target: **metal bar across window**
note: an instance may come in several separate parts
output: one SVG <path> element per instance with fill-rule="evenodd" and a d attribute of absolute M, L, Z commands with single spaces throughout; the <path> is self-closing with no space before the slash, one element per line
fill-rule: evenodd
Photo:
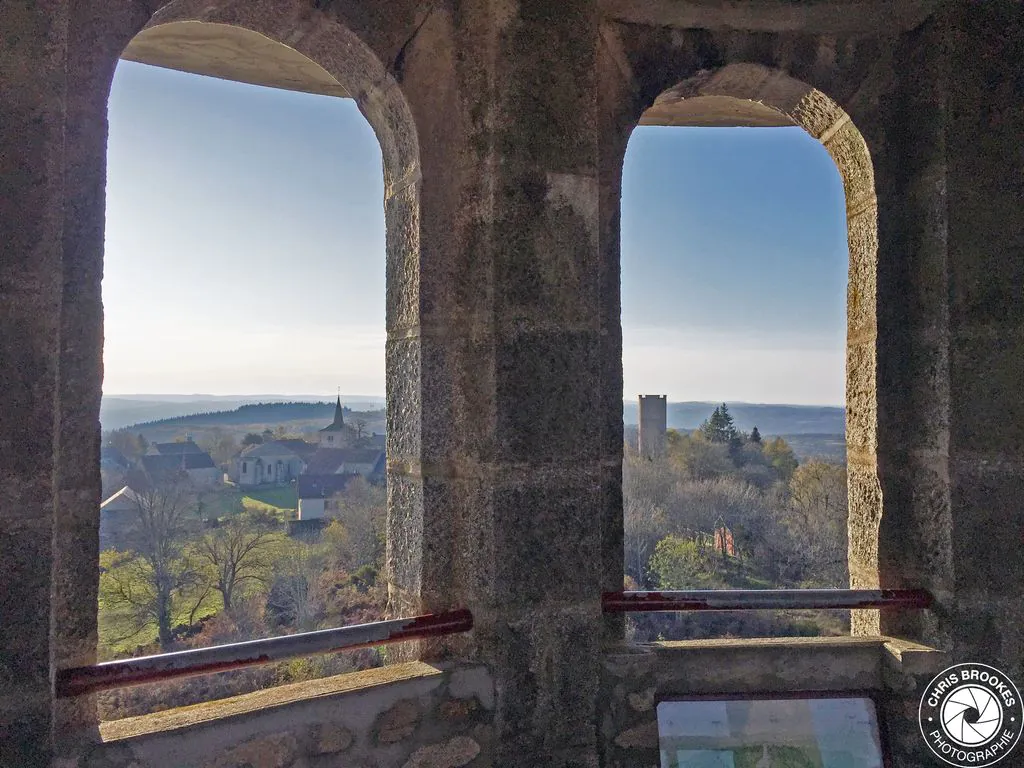
<path fill-rule="evenodd" d="M 57 696 L 71 697 L 97 691 L 244 668 L 300 657 L 465 632 L 473 629 L 473 617 L 469 610 L 459 609 L 448 612 L 372 623 L 113 661 L 58 671 L 55 683 Z M 764 590 L 700 590 L 607 592 L 601 597 L 605 613 L 690 611 L 778 610 L 783 609 L 925 609 L 932 604 L 932 596 L 925 590 L 791 589 L 768 589 Z"/>
<path fill-rule="evenodd" d="M 923 589 L 885 590 L 853 589 L 765 589 L 761 590 L 700 590 L 607 592 L 602 597 L 603 611 L 608 613 L 675 611 L 720 611 L 798 609 L 924 609 L 932 605 L 932 595 Z"/>
<path fill-rule="evenodd" d="M 469 631 L 473 626 L 473 617 L 469 610 L 459 609 L 453 611 L 310 632 L 113 661 L 58 671 L 55 684 L 57 696 L 70 697 L 96 691 L 256 666 L 299 657 L 367 647 Z"/>

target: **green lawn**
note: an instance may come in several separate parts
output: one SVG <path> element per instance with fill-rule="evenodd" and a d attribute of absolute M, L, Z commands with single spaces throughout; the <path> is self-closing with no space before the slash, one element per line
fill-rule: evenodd
<path fill-rule="evenodd" d="M 297 497 L 294 485 L 271 487 L 260 489 L 248 489 L 243 492 L 242 502 L 248 508 L 270 508 L 274 511 L 289 511 L 297 509 Z"/>

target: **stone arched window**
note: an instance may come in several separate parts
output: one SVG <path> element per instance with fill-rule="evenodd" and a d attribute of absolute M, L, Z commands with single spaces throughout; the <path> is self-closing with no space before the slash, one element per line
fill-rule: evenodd
<path fill-rule="evenodd" d="M 820 142 L 832 157 L 841 177 L 845 196 L 849 259 L 849 276 L 847 294 L 846 392 L 846 435 L 849 499 L 849 562 L 851 587 L 878 587 L 878 533 L 882 504 L 876 457 L 877 440 L 876 343 L 877 206 L 872 164 L 867 145 L 847 113 L 822 92 L 782 72 L 756 64 L 736 63 L 716 69 L 702 70 L 662 91 L 651 103 L 637 105 L 640 113 L 622 117 L 613 145 L 619 161 L 624 157 L 626 141 L 634 125 L 651 126 L 761 127 L 798 126 Z M 864 611 L 854 617 L 854 631 L 878 631 L 877 613 Z M 618 259 L 617 235 L 605 247 L 608 258 Z M 608 211 L 603 220 L 617 222 L 618 212 Z"/>
<path fill-rule="evenodd" d="M 296 1 L 269 4 L 183 1 L 165 4 L 150 16 L 137 8 L 118 17 L 105 19 L 104 36 L 92 42 L 96 65 L 71 112 L 82 124 L 82 136 L 72 145 L 85 174 L 102 180 L 106 138 L 104 112 L 118 58 L 258 85 L 354 99 L 380 142 L 383 160 L 386 239 L 388 457 L 417 455 L 420 404 L 418 339 L 410 330 L 419 327 L 419 145 L 415 124 L 400 87 L 373 49 L 338 18 Z M 56 664 L 63 668 L 94 663 L 96 651 L 96 579 L 66 579 L 60 600 L 69 607 L 68 620 L 56 626 Z M 402 475 L 389 481 L 389 530 L 403 532 L 402 546 L 392 549 L 393 536 L 388 535 L 388 567 L 402 585 L 419 583 L 406 573 L 419 567 L 419 559 L 405 532 L 422 530 L 417 478 Z M 79 240 L 85 272 L 95 278 L 95 291 L 82 291 L 78 311 L 100 317 L 99 277 L 102 273 L 102 190 L 87 190 L 93 195 L 75 210 L 85 231 Z M 80 535 L 62 535 L 69 543 L 61 567 L 79 565 L 78 573 L 96 572 L 97 550 L 91 534 L 99 520 L 90 499 L 83 499 L 80 510 L 69 507 L 61 511 L 69 525 L 81 526 Z M 389 610 L 400 615 L 418 608 L 419 595 L 393 590 Z M 89 722 L 88 699 L 69 703 L 68 721 Z M 89 374 L 90 397 L 100 400 L 99 379 Z M 401 356 L 391 353 L 395 342 L 403 345 Z"/>

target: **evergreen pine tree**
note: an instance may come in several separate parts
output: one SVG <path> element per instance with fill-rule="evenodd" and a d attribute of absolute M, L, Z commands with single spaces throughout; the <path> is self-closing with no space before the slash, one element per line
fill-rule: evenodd
<path fill-rule="evenodd" d="M 732 418 L 727 407 L 724 403 L 715 409 L 711 416 L 701 425 L 700 431 L 705 439 L 712 443 L 730 443 L 737 439 L 738 435 Z"/>
<path fill-rule="evenodd" d="M 701 435 L 709 442 L 715 442 L 716 431 L 721 418 L 720 410 L 717 406 L 711 416 L 703 422 L 699 428 Z"/>
<path fill-rule="evenodd" d="M 737 430 L 735 428 L 733 419 L 728 410 L 727 406 L 724 402 L 720 407 L 720 415 L 721 423 L 719 428 L 720 438 L 719 442 L 730 442 L 738 436 Z"/>
<path fill-rule="evenodd" d="M 750 434 L 750 441 L 753 443 L 759 444 L 762 442 L 760 432 L 755 424 Z"/>

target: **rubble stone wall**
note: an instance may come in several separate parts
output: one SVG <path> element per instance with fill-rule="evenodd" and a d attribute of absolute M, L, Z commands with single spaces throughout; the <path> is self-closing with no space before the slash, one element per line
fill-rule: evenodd
<path fill-rule="evenodd" d="M 327 768 L 338 766 L 394 768 L 449 768 L 490 765 L 493 751 L 495 692 L 490 673 L 482 666 L 435 666 L 416 662 L 289 685 L 229 699 L 101 724 L 102 742 L 83 758 L 84 765 L 99 768 Z"/>

